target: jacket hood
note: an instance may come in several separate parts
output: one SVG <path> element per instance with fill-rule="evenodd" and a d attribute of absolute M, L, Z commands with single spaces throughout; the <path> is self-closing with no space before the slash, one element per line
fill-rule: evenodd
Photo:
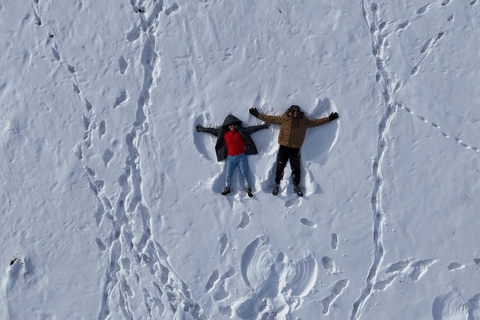
<path fill-rule="evenodd" d="M 225 119 L 222 125 L 223 127 L 228 126 L 232 124 L 239 125 L 243 122 L 239 120 L 239 119 L 234 116 L 230 114 L 225 118 Z"/>

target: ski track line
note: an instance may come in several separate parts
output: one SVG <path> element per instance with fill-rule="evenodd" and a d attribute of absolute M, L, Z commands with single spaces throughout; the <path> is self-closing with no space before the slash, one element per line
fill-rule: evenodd
<path fill-rule="evenodd" d="M 136 117 L 131 130 L 125 137 L 128 153 L 125 162 L 125 171 L 119 178 L 121 189 L 114 209 L 105 191 L 105 181 L 97 179 L 95 169 L 86 162 L 84 167 L 90 188 L 98 200 L 98 208 L 94 215 L 98 226 L 106 219 L 111 220 L 111 229 L 109 237 L 104 241 L 99 237 L 95 238 L 99 250 L 108 252 L 108 263 L 105 273 L 102 298 L 97 319 L 109 319 L 112 307 L 118 307 L 125 319 L 135 319 L 131 304 L 139 302 L 129 299 L 135 295 L 132 287 L 139 288 L 137 294 L 143 293 L 144 305 L 148 312 L 150 318 L 163 315 L 167 303 L 171 308 L 174 315 L 179 309 L 190 314 L 194 319 L 207 319 L 202 309 L 192 298 L 188 287 L 175 272 L 168 261 L 168 256 L 160 244 L 154 240 L 151 231 L 151 217 L 142 197 L 142 174 L 139 166 L 140 155 L 139 148 L 142 136 L 148 133 L 148 119 L 145 111 L 149 104 L 151 89 L 156 78 L 156 64 L 157 56 L 155 50 L 156 40 L 155 36 L 156 26 L 160 14 L 163 10 L 163 0 L 155 3 L 151 15 L 145 18 L 146 11 L 136 6 L 132 1 L 131 5 L 141 20 L 141 28 L 146 38 L 140 59 L 144 69 L 143 84 L 137 104 Z M 87 161 L 83 156 L 83 148 L 89 149 L 92 144 L 92 134 L 98 128 L 100 140 L 106 132 L 105 121 L 101 121 L 97 128 L 94 106 L 85 97 L 75 73 L 75 69 L 61 53 L 57 44 L 53 42 L 51 52 L 55 60 L 67 69 L 73 77 L 73 90 L 77 93 L 82 105 L 83 124 L 85 130 L 81 141 L 74 147 L 74 153 L 81 162 Z M 38 27 L 42 24 L 37 1 L 33 9 Z M 103 153 L 106 168 L 113 155 L 113 151 Z M 123 56 L 119 60 L 121 67 L 120 73 L 124 73 L 128 66 Z M 134 233 L 134 219 L 140 220 L 141 230 Z M 170 8 L 169 15 L 178 10 L 179 6 L 175 4 Z M 113 109 L 126 100 L 120 97 Z M 145 274 L 144 269 L 149 270 L 150 276 Z M 162 304 L 162 298 L 169 301 Z M 55 37 L 51 34 L 50 40 Z"/>

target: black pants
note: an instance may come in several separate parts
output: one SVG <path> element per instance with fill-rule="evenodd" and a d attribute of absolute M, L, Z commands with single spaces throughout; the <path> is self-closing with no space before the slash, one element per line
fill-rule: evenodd
<path fill-rule="evenodd" d="M 277 155 L 276 168 L 275 183 L 279 184 L 283 177 L 285 167 L 288 161 L 290 161 L 290 165 L 292 170 L 293 182 L 295 185 L 299 185 L 301 175 L 300 174 L 300 148 L 292 148 L 281 145 Z"/>

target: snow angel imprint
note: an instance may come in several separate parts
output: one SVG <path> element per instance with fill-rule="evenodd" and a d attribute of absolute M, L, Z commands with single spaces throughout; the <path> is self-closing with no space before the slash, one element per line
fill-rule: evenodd
<path fill-rule="evenodd" d="M 231 180 L 236 167 L 238 166 L 244 179 L 247 193 L 249 197 L 253 196 L 249 175 L 248 163 L 246 155 L 257 154 L 258 152 L 254 142 L 250 135 L 260 130 L 268 128 L 268 124 L 259 125 L 255 126 L 243 127 L 241 121 L 233 115 L 228 115 L 225 119 L 221 127 L 215 128 L 207 128 L 200 125 L 196 125 L 196 132 L 202 132 L 209 133 L 217 137 L 215 148 L 217 160 L 222 161 L 226 159 L 226 167 L 225 186 L 221 193 L 223 195 L 230 193 Z"/>

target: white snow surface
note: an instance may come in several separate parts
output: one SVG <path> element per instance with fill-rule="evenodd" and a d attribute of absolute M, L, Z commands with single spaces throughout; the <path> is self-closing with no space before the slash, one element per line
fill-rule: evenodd
<path fill-rule="evenodd" d="M 479 245 L 480 133 L 480 6 L 477 0 L 332 1 L 302 0 L 191 0 L 70 1 L 32 0 L 0 2 L 0 131 L 0 172 L 2 176 L 0 224 L 0 319 L 20 319 L 321 319 L 480 319 L 480 250 Z M 194 131 L 195 125 L 218 126 L 231 113 L 250 126 L 263 123 L 247 112 L 253 107 L 266 114 L 282 114 L 291 104 L 298 104 L 310 118 L 324 117 L 336 110 L 340 119 L 309 130 L 301 151 L 303 199 L 294 194 L 288 166 L 278 196 L 271 195 L 279 129 L 276 125 L 251 135 L 260 153 L 248 157 L 254 197 L 247 197 L 237 169 L 230 196 L 219 195 L 224 183 L 224 162 L 215 161 L 215 137 Z"/>

